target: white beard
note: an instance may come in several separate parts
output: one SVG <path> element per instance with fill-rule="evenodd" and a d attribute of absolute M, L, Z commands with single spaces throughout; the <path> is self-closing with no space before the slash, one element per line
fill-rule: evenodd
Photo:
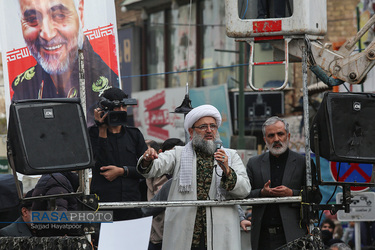
<path fill-rule="evenodd" d="M 276 155 L 277 156 L 283 154 L 288 149 L 289 143 L 289 138 L 285 143 L 279 142 L 279 143 L 283 146 L 279 148 L 275 148 L 273 147 L 275 143 L 272 145 L 271 145 L 266 142 L 266 145 L 269 150 L 270 151 L 272 155 Z"/>
<path fill-rule="evenodd" d="M 216 151 L 216 145 L 214 141 L 216 140 L 216 136 L 215 135 L 215 140 L 206 140 L 201 137 L 203 136 L 201 136 L 194 131 L 193 134 L 192 143 L 194 147 L 195 147 L 204 153 L 208 155 L 213 155 Z"/>
<path fill-rule="evenodd" d="M 78 49 L 82 49 L 83 46 L 84 36 L 81 25 L 80 24 L 77 36 L 72 39 L 66 43 L 69 49 L 70 47 L 69 54 L 64 62 L 59 63 L 61 64 L 56 65 L 56 63 L 50 63 L 60 58 L 52 55 L 43 57 L 41 55 L 39 52 L 40 44 L 42 43 L 46 46 L 46 42 L 40 40 L 38 41 L 32 41 L 25 40 L 26 43 L 29 50 L 32 55 L 45 71 L 49 74 L 61 74 L 66 72 L 72 68 L 74 63 L 78 57 Z M 61 37 L 52 40 L 48 43 L 59 43 L 59 41 L 53 41 L 56 40 L 65 40 Z M 71 49 L 75 47 L 77 49 Z"/>

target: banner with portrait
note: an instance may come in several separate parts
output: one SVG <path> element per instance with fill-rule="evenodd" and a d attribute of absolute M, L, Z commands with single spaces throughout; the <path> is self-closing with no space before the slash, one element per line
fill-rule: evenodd
<path fill-rule="evenodd" d="M 16 0 L 16 1 L 0 1 L 0 23 L 2 56 L 4 72 L 4 81 L 7 117 L 10 103 L 14 100 L 54 98 L 73 98 L 85 95 L 85 100 L 81 99 L 82 104 L 86 108 L 88 125 L 92 124 L 93 109 L 97 103 L 101 92 L 111 86 L 119 87 L 119 69 L 115 2 L 110 0 L 38 0 L 34 1 Z M 79 75 L 78 50 L 82 51 L 84 63 L 84 75 Z M 85 83 L 85 93 L 80 92 L 79 83 L 84 77 Z"/>

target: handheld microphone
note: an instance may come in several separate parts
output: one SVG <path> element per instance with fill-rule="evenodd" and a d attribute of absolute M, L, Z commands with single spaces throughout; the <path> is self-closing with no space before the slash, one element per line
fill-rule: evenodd
<path fill-rule="evenodd" d="M 222 146 L 222 142 L 221 139 L 216 139 L 215 142 L 216 147 L 216 151 L 218 151 L 218 148 L 219 150 Z"/>
<path fill-rule="evenodd" d="M 216 150 L 215 152 L 217 152 L 219 148 L 220 149 L 222 146 L 222 142 L 220 138 L 219 138 L 215 140 Z M 214 168 L 215 168 L 215 172 L 219 177 L 223 177 L 218 174 L 216 169 L 217 165 L 215 163 Z M 219 162 L 221 161 L 216 161 L 219 165 L 224 166 L 223 163 Z"/>

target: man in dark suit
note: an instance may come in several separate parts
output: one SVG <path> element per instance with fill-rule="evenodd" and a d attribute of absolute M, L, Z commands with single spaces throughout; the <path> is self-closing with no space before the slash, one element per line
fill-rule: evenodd
<path fill-rule="evenodd" d="M 31 224 L 29 223 L 31 220 L 31 212 L 32 202 L 30 201 L 23 201 L 21 204 L 21 215 L 16 221 L 5 227 L 0 230 L 0 237 L 10 237 L 32 236 L 34 235 L 30 229 L 31 229 Z M 26 194 L 25 198 L 31 197 L 32 195 L 33 190 L 31 190 Z"/>
<path fill-rule="evenodd" d="M 252 188 L 249 198 L 276 197 L 298 196 L 305 182 L 306 168 L 305 160 L 304 156 L 288 149 L 290 137 L 289 124 L 283 119 L 275 116 L 270 118 L 262 126 L 263 138 L 269 151 L 260 155 L 250 158 L 247 165 L 247 170 Z M 286 243 L 303 236 L 306 234 L 306 228 L 300 227 L 300 207 L 295 204 L 267 204 L 253 206 L 252 215 L 252 233 L 251 238 L 253 250 L 262 249 L 274 249 L 286 244 Z"/>

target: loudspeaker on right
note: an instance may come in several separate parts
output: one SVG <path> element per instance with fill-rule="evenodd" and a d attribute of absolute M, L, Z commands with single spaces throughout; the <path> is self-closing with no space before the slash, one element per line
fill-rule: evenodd
<path fill-rule="evenodd" d="M 324 158 L 330 161 L 356 163 L 375 163 L 375 94 L 369 93 L 340 93 L 329 92 L 325 93 L 319 109 L 313 120 L 310 130 L 310 142 L 312 151 L 316 153 L 319 146 L 319 155 Z M 318 145 L 315 145 L 315 136 L 318 136 Z"/>

